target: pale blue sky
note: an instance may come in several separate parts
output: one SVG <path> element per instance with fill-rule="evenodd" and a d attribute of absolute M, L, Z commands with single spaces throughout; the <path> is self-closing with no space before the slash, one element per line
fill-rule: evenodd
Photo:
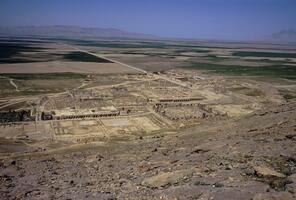
<path fill-rule="evenodd" d="M 0 26 L 54 25 L 75 25 L 89 27 L 112 27 L 134 32 L 148 33 L 166 37 L 222 39 L 254 39 L 279 31 L 283 29 L 296 28 L 296 0 L 0 0 Z"/>

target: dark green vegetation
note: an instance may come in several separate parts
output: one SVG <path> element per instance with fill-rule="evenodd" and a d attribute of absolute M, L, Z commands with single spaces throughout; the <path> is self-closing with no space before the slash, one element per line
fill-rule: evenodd
<path fill-rule="evenodd" d="M 179 49 L 174 52 L 179 53 L 184 53 L 188 52 L 201 53 L 207 53 L 212 52 L 210 50 L 202 49 Z"/>
<path fill-rule="evenodd" d="M 87 77 L 87 75 L 86 74 L 72 73 L 33 73 L 29 74 L 15 73 L 8 73 L 4 74 L 0 74 L 0 76 L 3 76 L 18 80 L 34 80 L 38 79 L 43 80 L 47 80 L 64 79 L 82 79 Z"/>
<path fill-rule="evenodd" d="M 217 56 L 212 54 L 208 54 L 208 55 L 204 57 L 207 58 L 209 60 L 214 62 L 217 61 L 227 60 L 229 58 L 225 58 Z"/>
<path fill-rule="evenodd" d="M 41 62 L 45 62 L 64 59 L 72 61 L 87 62 L 110 63 L 112 63 L 105 59 L 94 56 L 86 53 L 80 52 L 71 52 L 67 54 L 51 54 L 41 50 L 47 50 L 44 48 L 35 46 L 32 44 L 43 43 L 38 41 L 27 41 L 15 39 L 5 40 L 0 40 L 0 63 L 22 63 Z M 25 57 L 22 53 L 33 53 L 31 52 L 35 53 L 29 57 Z"/>
<path fill-rule="evenodd" d="M 237 52 L 233 52 L 232 54 L 233 56 L 246 57 L 270 57 L 287 58 L 296 58 L 296 54 L 292 53 L 285 53 L 269 52 L 259 52 L 243 51 L 239 51 Z"/>
<path fill-rule="evenodd" d="M 27 43 L 20 43 L 4 42 L 0 40 L 0 63 L 25 63 L 32 62 L 32 60 L 28 59 L 21 58 L 17 58 L 17 56 L 20 56 L 21 52 L 37 52 L 43 49 L 43 48 L 31 46 Z"/>
<path fill-rule="evenodd" d="M 107 48 L 123 48 L 121 49 L 128 48 L 154 48 L 158 49 L 175 48 L 173 49 L 179 48 L 183 48 L 186 50 L 184 51 L 190 50 L 198 52 L 199 50 L 198 48 L 207 48 L 230 49 L 227 47 L 220 47 L 215 45 L 211 46 L 204 45 L 184 44 L 183 43 L 179 44 L 171 43 L 160 41 L 139 41 L 133 40 L 111 41 L 99 41 L 80 39 L 57 38 L 49 38 L 49 40 L 53 41 L 69 43 L 70 44 L 84 46 L 98 47 Z M 201 50 L 202 52 L 199 53 L 206 53 L 204 52 L 208 50 Z"/>
<path fill-rule="evenodd" d="M 53 38 L 50 40 L 56 41 L 60 41 L 68 43 L 75 45 L 86 46 L 98 47 L 107 48 L 164 48 L 165 46 L 165 44 L 164 43 L 156 42 L 145 42 L 125 41 L 116 42 L 110 41 L 95 41 L 91 40 L 73 39 Z"/>
<path fill-rule="evenodd" d="M 0 42 L 5 42 L 23 44 L 29 44 L 29 43 L 33 44 L 37 44 L 52 43 L 52 41 L 44 40 L 44 38 L 36 38 L 20 37 L 0 37 Z"/>
<path fill-rule="evenodd" d="M 207 53 L 211 52 L 211 51 L 203 49 L 196 49 L 186 48 L 188 49 L 183 48 L 185 49 L 180 49 L 174 50 L 172 53 L 171 51 L 165 52 L 159 52 L 155 51 L 143 52 L 137 50 L 133 50 L 125 51 L 121 52 L 121 54 L 140 55 L 143 55 L 157 57 L 175 58 L 177 56 L 185 56 L 181 54 L 184 53 Z M 197 57 L 194 55 L 186 55 L 186 57 Z M 221 60 L 220 58 L 219 60 Z"/>
<path fill-rule="evenodd" d="M 238 66 L 224 65 L 220 64 L 202 63 L 198 63 L 194 62 L 189 66 L 186 67 L 204 70 L 208 70 L 212 72 L 228 75 L 233 75 L 254 76 L 266 76 L 270 77 L 279 78 L 296 79 L 296 67 L 294 66 L 276 65 L 268 66 L 256 67 Z"/>
<path fill-rule="evenodd" d="M 158 51 L 154 52 L 141 52 L 133 51 L 129 51 L 127 52 L 121 52 L 121 54 L 134 55 L 142 55 L 154 57 L 158 57 L 173 58 L 176 56 L 180 55 L 179 54 L 171 53 L 167 52 L 169 53 L 156 52 Z"/>
<path fill-rule="evenodd" d="M 101 58 L 97 57 L 93 55 L 82 52 L 71 52 L 69 53 L 64 55 L 64 59 L 73 61 L 84 62 L 90 62 L 107 63 L 112 63 L 111 61 Z"/>

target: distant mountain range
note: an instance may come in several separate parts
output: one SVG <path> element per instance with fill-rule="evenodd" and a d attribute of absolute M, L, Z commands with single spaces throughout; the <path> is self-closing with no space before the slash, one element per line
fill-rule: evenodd
<path fill-rule="evenodd" d="M 111 28 L 91 28 L 76 26 L 71 26 L 57 25 L 55 26 L 12 26 L 6 27 L 0 26 L 0 36 L 29 36 L 52 37 L 79 37 L 102 38 L 135 39 L 162 39 L 159 37 L 154 35 L 148 34 L 136 33 L 124 31 L 119 29 Z M 284 42 L 296 42 L 296 30 L 292 29 L 286 29 L 288 30 L 283 30 L 264 37 L 259 38 L 259 40 L 267 41 Z"/>
<path fill-rule="evenodd" d="M 289 30 L 283 30 L 279 32 L 272 34 L 272 38 L 275 40 L 282 41 L 287 41 L 296 42 L 296 31 L 292 29 L 287 29 Z"/>
<path fill-rule="evenodd" d="M 282 30 L 278 32 L 272 34 L 263 38 L 263 40 L 278 42 L 296 42 L 296 31 L 293 29 L 289 29 L 285 30 Z"/>
<path fill-rule="evenodd" d="M 28 26 L 6 27 L 0 27 L 0 36 L 44 36 L 49 37 L 47 36 L 54 37 L 85 37 L 108 38 L 121 38 L 134 39 L 132 38 L 139 39 L 157 39 L 158 37 L 150 34 L 134 33 L 129 32 L 113 28 L 90 28 L 75 26 L 63 26 L 57 25 L 59 26 Z"/>

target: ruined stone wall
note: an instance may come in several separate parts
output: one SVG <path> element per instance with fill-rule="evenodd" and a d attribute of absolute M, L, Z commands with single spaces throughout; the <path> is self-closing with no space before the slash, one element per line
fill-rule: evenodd
<path fill-rule="evenodd" d="M 27 121 L 31 121 L 31 111 L 29 110 L 25 110 L 21 111 L 12 111 L 4 112 L 0 112 L 0 123 L 18 122 Z"/>

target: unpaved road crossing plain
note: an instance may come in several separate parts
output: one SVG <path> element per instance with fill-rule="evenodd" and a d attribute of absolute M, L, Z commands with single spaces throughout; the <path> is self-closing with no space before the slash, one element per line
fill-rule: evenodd
<path fill-rule="evenodd" d="M 34 42 L 24 39 L 20 42 L 2 37 L 0 43 L 7 51 L 0 54 L 0 199 L 160 199 L 173 200 L 192 199 L 235 200 L 252 200 L 296 199 L 296 83 L 295 52 L 296 46 L 280 44 L 269 44 L 181 41 L 131 41 L 73 40 L 37 39 L 31 38 Z"/>

